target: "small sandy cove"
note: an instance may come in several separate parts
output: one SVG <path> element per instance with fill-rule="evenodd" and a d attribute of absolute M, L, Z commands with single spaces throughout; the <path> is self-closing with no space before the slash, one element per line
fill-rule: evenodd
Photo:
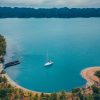
<path fill-rule="evenodd" d="M 96 83 L 99 83 L 99 79 L 94 75 L 95 72 L 100 70 L 100 69 L 99 65 L 98 67 L 90 67 L 83 70 L 81 72 L 82 77 L 86 80 L 87 80 L 87 84 L 85 85 L 90 86 Z M 19 88 L 25 91 L 34 93 L 35 95 L 36 93 L 40 94 L 41 92 L 32 91 L 23 87 L 19 85 L 15 82 L 6 74 L 3 75 L 8 79 L 8 82 L 14 87 Z M 49 94 L 48 92 L 47 94 Z"/>
<path fill-rule="evenodd" d="M 3 74 L 2 75 L 2 76 L 7 78 L 8 83 L 12 85 L 10 86 L 14 86 L 13 87 L 21 89 L 26 92 L 32 92 L 34 94 L 38 94 L 36 93 L 40 94 L 42 92 L 33 91 L 25 88 L 19 85 L 10 78 L 7 74 L 7 73 Z M 0 64 L 0 73 L 3 69 L 3 64 Z"/>
<path fill-rule="evenodd" d="M 100 66 L 96 66 L 98 67 L 90 67 L 83 70 L 81 72 L 82 77 L 87 80 L 87 85 L 90 86 L 96 83 L 99 83 L 99 79 L 94 75 L 95 72 L 100 70 Z"/>
<path fill-rule="evenodd" d="M 9 85 L 10 83 L 13 87 L 22 89 L 23 90 L 27 92 L 31 92 L 35 94 L 36 93 L 41 93 L 39 92 L 33 91 L 25 88 L 19 85 L 15 82 L 6 74 L 2 75 L 5 76 L 7 78 Z"/>
<path fill-rule="evenodd" d="M 96 67 L 90 67 L 83 70 L 81 72 L 82 77 L 86 80 L 87 80 L 87 84 L 86 85 L 90 86 L 96 83 L 99 83 L 99 79 L 94 75 L 95 72 L 100 70 L 100 66 Z M 23 87 L 19 85 L 10 78 L 7 74 L 3 74 L 3 76 L 4 76 L 8 79 L 8 83 L 10 83 L 13 87 L 22 89 L 23 90 L 27 92 L 31 92 L 35 94 L 37 93 L 40 94 L 41 92 L 32 91 Z M 4 69 L 3 68 L 3 66 L 1 63 L 0 65 L 0 70 Z M 48 92 L 47 94 L 49 94 Z"/>

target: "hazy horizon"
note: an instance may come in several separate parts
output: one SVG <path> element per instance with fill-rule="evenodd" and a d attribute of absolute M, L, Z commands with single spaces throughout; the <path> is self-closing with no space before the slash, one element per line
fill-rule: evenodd
<path fill-rule="evenodd" d="M 96 0 L 19 0 L 21 1 L 15 0 L 0 0 L 0 6 L 5 7 L 3 6 L 10 7 L 25 7 L 40 8 L 54 8 L 54 7 L 58 8 L 62 7 L 75 8 L 100 8 L 100 1 Z"/>

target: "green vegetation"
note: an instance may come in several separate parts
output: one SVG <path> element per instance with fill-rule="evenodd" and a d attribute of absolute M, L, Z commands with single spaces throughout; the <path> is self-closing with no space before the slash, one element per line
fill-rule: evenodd
<path fill-rule="evenodd" d="M 6 42 L 4 36 L 0 35 L 0 57 L 2 55 L 3 57 L 6 53 Z"/>
<path fill-rule="evenodd" d="M 63 8 L 37 8 L 39 9 L 31 8 L 25 8 L 13 7 L 15 8 L 9 7 L 0 7 L 0 18 L 76 18 L 80 17 L 84 18 L 95 17 L 100 17 L 100 8 L 69 8 L 65 7 Z"/>
<path fill-rule="evenodd" d="M 60 100 L 66 100 L 67 98 L 66 92 L 65 91 L 61 91 L 60 95 L 59 96 Z"/>
<path fill-rule="evenodd" d="M 33 97 L 34 100 L 38 100 L 39 98 L 38 94 L 35 94 L 34 99 Z"/>
<path fill-rule="evenodd" d="M 67 100 L 67 93 L 64 91 L 62 91 L 58 93 L 53 93 L 49 94 L 41 93 L 40 98 L 39 100 Z"/>
<path fill-rule="evenodd" d="M 93 97 L 94 99 L 92 100 L 100 100 L 100 86 L 99 88 L 94 85 L 92 87 L 93 93 Z"/>
<path fill-rule="evenodd" d="M 16 88 L 10 85 L 7 80 L 6 77 L 4 77 L 1 73 L 0 76 L 0 100 L 37 100 L 39 99 L 34 99 L 35 96 L 34 95 L 32 92 L 26 92 L 21 89 L 17 88 Z M 36 97 L 38 97 L 37 95 Z"/>
<path fill-rule="evenodd" d="M 94 84 L 92 87 L 84 88 L 77 88 L 72 90 L 72 93 L 68 93 L 65 91 L 60 91 L 62 92 L 48 94 L 44 93 L 38 94 L 39 93 L 35 94 L 31 92 L 25 91 L 24 91 L 21 89 L 13 87 L 9 84 L 6 78 L 7 77 L 2 76 L 5 74 L 0 74 L 0 100 L 100 100 L 100 88 L 95 86 Z"/>
<path fill-rule="evenodd" d="M 72 90 L 72 96 L 73 100 L 100 100 L 100 88 L 95 86 L 94 84 L 93 86 L 86 88 L 77 88 Z"/>
<path fill-rule="evenodd" d="M 99 79 L 99 84 L 100 82 L 100 71 L 96 71 L 95 73 L 95 77 L 96 75 Z"/>
<path fill-rule="evenodd" d="M 5 71 L 3 70 L 0 74 L 0 100 L 100 100 L 100 86 L 98 86 L 98 87 L 94 85 L 90 87 L 86 88 L 79 88 L 73 89 L 71 93 L 67 93 L 66 91 L 60 91 L 62 92 L 48 94 L 44 93 L 38 94 L 26 91 L 24 91 L 21 89 L 11 86 L 5 76 L 4 77 Z M 0 58 L 1 56 L 0 61 L 3 62 L 3 57 L 6 53 L 6 42 L 4 37 L 0 35 Z M 96 71 L 95 74 L 100 80 L 100 71 Z"/>
<path fill-rule="evenodd" d="M 67 100 L 66 96 L 67 98 L 67 93 L 64 91 L 57 93 L 48 94 L 44 93 L 38 94 L 39 93 L 35 94 L 31 92 L 26 91 L 26 92 L 21 89 L 13 87 L 9 84 L 6 78 L 6 77 L 3 76 L 3 74 L 0 74 L 0 100 Z"/>
<path fill-rule="evenodd" d="M 0 35 L 0 62 L 4 62 L 4 58 L 3 57 L 6 53 L 6 41 L 4 37 L 5 36 Z"/>

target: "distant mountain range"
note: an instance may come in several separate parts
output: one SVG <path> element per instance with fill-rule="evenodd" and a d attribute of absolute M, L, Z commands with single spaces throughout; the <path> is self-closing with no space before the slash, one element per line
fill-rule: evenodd
<path fill-rule="evenodd" d="M 37 8 L 39 9 L 31 8 L 23 8 L 13 7 L 15 8 L 7 7 L 0 7 L 0 18 L 76 18 L 80 17 L 84 18 L 95 17 L 100 17 L 100 8 L 66 8 L 68 7 L 60 8 Z"/>

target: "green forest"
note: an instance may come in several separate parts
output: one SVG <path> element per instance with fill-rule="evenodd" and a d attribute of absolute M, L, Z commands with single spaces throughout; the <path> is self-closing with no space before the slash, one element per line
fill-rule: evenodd
<path fill-rule="evenodd" d="M 61 8 L 37 8 L 39 9 L 33 8 L 23 8 L 13 7 L 15 8 L 7 7 L 0 7 L 0 18 L 76 18 L 80 17 L 84 18 L 95 17 L 100 17 L 100 8 L 69 8 L 65 7 Z"/>

